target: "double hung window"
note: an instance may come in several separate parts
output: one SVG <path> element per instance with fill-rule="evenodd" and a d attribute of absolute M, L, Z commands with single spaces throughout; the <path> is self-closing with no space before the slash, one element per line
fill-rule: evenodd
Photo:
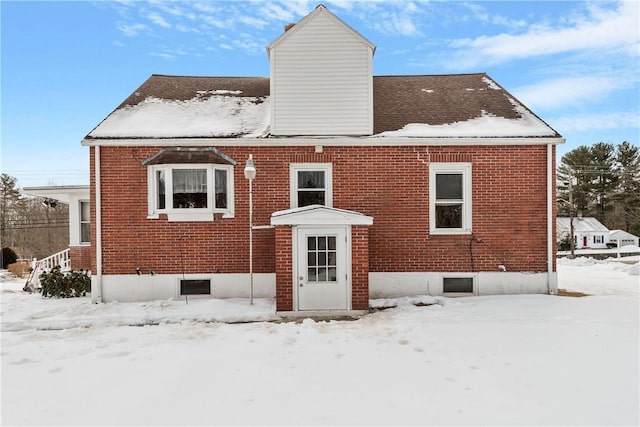
<path fill-rule="evenodd" d="M 231 165 L 206 164 L 162 164 L 149 166 L 149 218 L 157 218 L 160 213 L 167 213 L 169 221 L 202 221 L 213 220 L 213 213 L 221 213 L 226 217 L 233 217 L 233 169 Z"/>
<path fill-rule="evenodd" d="M 471 207 L 471 163 L 431 163 L 429 179 L 430 187 L 429 195 L 430 205 L 430 233 L 435 234 L 466 234 L 471 233 L 472 212 Z"/>
<path fill-rule="evenodd" d="M 80 244 L 86 244 L 90 243 L 90 206 L 89 201 L 79 201 L 80 221 Z"/>
<path fill-rule="evenodd" d="M 301 163 L 299 164 L 291 164 L 290 169 L 290 179 L 291 187 L 290 192 L 292 208 L 307 206 L 316 204 L 319 205 L 332 206 L 332 165 L 329 163 Z"/>

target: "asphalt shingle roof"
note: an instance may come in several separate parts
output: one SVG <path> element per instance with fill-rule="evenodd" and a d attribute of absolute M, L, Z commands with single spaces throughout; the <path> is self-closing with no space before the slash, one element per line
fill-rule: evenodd
<path fill-rule="evenodd" d="M 269 96 L 270 82 L 268 77 L 197 77 L 152 75 L 88 135 L 86 139 L 99 138 L 109 139 L 128 138 L 223 137 L 269 137 Z M 373 91 L 374 135 L 399 130 L 407 125 L 416 124 L 440 127 L 481 118 L 500 118 L 515 121 L 526 115 L 529 121 L 534 123 L 537 133 L 528 134 L 496 128 L 496 134 L 478 134 L 477 136 L 527 137 L 560 137 L 558 133 L 537 117 L 521 103 L 484 73 L 471 74 L 392 76 L 373 76 Z M 192 117 L 179 117 L 189 103 L 206 107 Z M 165 133 L 162 129 L 172 118 L 177 124 Z M 200 125 L 189 128 L 194 120 L 200 120 Z M 449 131 L 446 136 L 458 136 Z"/>

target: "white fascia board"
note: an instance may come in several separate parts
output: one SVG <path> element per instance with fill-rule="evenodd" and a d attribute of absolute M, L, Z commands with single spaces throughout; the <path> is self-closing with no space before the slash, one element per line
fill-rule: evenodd
<path fill-rule="evenodd" d="M 289 137 L 285 138 L 168 138 L 164 139 L 152 138 L 137 138 L 107 139 L 97 138 L 83 139 L 81 145 L 90 147 L 101 146 L 109 147 L 126 146 L 130 147 L 153 146 L 163 147 L 174 146 L 222 146 L 255 147 L 313 146 L 440 146 L 454 145 L 459 146 L 493 146 L 516 145 L 544 145 L 551 144 L 556 145 L 563 144 L 566 140 L 562 137 L 481 137 L 474 138 L 464 137 L 429 138 L 404 138 L 348 137 L 319 137 L 315 138 L 303 137 Z"/>
<path fill-rule="evenodd" d="M 47 198 L 54 199 L 60 202 L 68 204 L 72 198 L 79 199 L 89 199 L 90 190 L 88 185 L 79 185 L 75 186 L 60 186 L 38 187 L 24 187 L 21 192 L 26 195 Z"/>
<path fill-rule="evenodd" d="M 368 216 L 357 212 L 318 205 L 313 205 L 304 207 L 274 212 L 271 217 L 271 225 L 365 225 L 369 226 L 373 224 L 373 217 Z"/>
<path fill-rule="evenodd" d="M 283 33 L 266 47 L 267 54 L 270 54 L 271 50 L 288 38 L 294 34 L 308 22 L 319 14 L 323 13 L 329 17 L 340 26 L 352 34 L 371 49 L 372 53 L 375 53 L 376 46 L 365 37 L 346 23 L 336 15 L 331 12 L 323 5 L 318 5 L 315 9 L 303 18 L 291 28 Z"/>

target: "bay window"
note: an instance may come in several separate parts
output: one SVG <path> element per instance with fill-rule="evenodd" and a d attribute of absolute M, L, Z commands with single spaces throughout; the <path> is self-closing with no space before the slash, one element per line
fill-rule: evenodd
<path fill-rule="evenodd" d="M 169 221 L 208 221 L 213 220 L 213 213 L 222 213 L 224 217 L 233 217 L 233 169 L 232 165 L 208 164 L 161 164 L 149 166 L 148 172 L 149 182 L 149 218 L 158 218 L 160 214 L 167 214 Z"/>

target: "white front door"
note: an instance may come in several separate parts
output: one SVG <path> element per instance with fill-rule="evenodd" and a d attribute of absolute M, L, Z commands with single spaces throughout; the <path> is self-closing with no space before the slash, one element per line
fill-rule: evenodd
<path fill-rule="evenodd" d="M 314 228 L 310 227 L 299 227 L 297 234 L 297 265 L 294 285 L 297 289 L 298 310 L 344 310 L 349 308 L 348 287 L 347 227 Z"/>

